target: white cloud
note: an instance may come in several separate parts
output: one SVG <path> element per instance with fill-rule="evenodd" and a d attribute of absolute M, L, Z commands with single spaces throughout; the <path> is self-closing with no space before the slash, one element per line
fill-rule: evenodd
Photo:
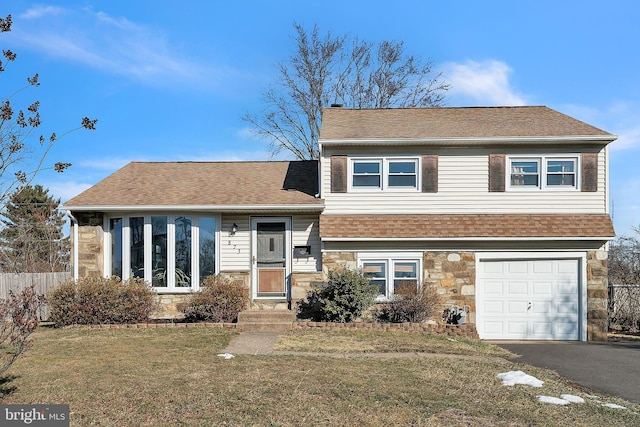
<path fill-rule="evenodd" d="M 32 19 L 38 19 L 46 16 L 57 15 L 63 12 L 63 9 L 59 7 L 51 6 L 38 5 L 28 9 L 27 11 L 19 15 L 20 18 L 29 20 Z"/>
<path fill-rule="evenodd" d="M 223 67 L 213 68 L 182 55 L 178 46 L 174 45 L 162 31 L 132 22 L 123 17 L 112 17 L 103 12 L 96 12 L 86 9 L 81 11 L 54 7 L 35 7 L 22 14 L 23 21 L 13 27 L 10 38 L 26 47 L 37 50 L 47 55 L 83 64 L 106 73 L 124 75 L 142 83 L 152 85 L 197 86 L 201 88 L 215 84 L 223 74 L 229 74 Z"/>
<path fill-rule="evenodd" d="M 516 92 L 511 86 L 509 79 L 512 69 L 503 62 L 495 60 L 487 60 L 480 62 L 469 60 L 464 63 L 449 63 L 444 65 L 445 73 L 451 86 L 449 93 L 451 97 L 469 101 L 477 105 L 527 105 L 524 97 Z"/>
<path fill-rule="evenodd" d="M 61 202 L 64 203 L 87 189 L 93 185 L 91 184 L 72 181 L 61 181 L 59 182 L 52 182 L 48 183 L 47 187 L 52 195 L 57 198 L 60 198 Z"/>

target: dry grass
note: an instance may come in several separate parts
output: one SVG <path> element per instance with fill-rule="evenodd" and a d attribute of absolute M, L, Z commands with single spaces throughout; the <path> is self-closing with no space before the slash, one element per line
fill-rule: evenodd
<path fill-rule="evenodd" d="M 335 329 L 333 330 L 295 330 L 280 337 L 274 349 L 286 351 L 313 352 L 346 353 L 352 352 L 359 353 L 400 352 L 404 353 L 411 352 L 470 355 L 496 356 L 509 358 L 516 356 L 505 349 L 481 341 L 458 337 L 454 338 L 424 333 L 401 331 L 386 331 Z"/>
<path fill-rule="evenodd" d="M 640 424 L 639 406 L 630 405 L 631 410 L 613 410 L 591 403 L 563 407 L 539 403 L 535 395 L 585 394 L 548 371 L 522 365 L 494 357 L 407 357 L 390 359 L 368 356 L 350 357 L 346 355 L 320 356 L 241 356 L 228 360 L 217 357 L 234 332 L 195 326 L 189 328 L 102 330 L 97 331 L 41 329 L 34 334 L 34 347 L 9 370 L 2 403 L 66 403 L 70 405 L 72 425 L 134 426 L 291 425 L 339 425 L 527 426 L 627 426 Z M 495 376 L 498 372 L 520 369 L 546 382 L 542 389 L 520 386 L 505 388 Z M 617 399 L 606 399 L 610 402 L 629 405 Z M 349 346 L 343 342 L 341 349 L 351 352 Z"/>

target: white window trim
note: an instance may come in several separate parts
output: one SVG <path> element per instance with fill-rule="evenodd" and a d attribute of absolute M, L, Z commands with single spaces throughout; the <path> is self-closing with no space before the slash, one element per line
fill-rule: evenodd
<path fill-rule="evenodd" d="M 377 157 L 349 157 L 348 168 L 348 192 L 378 192 L 382 191 L 387 192 L 418 192 L 421 187 L 421 156 L 379 156 Z M 378 162 L 380 165 L 380 173 L 381 185 L 378 187 L 369 187 L 353 186 L 354 164 L 359 162 Z M 394 162 L 414 162 L 416 166 L 415 174 L 416 180 L 416 185 L 411 187 L 393 186 L 389 186 L 389 164 Z"/>
<path fill-rule="evenodd" d="M 394 285 L 394 279 L 393 274 L 395 262 L 403 262 L 412 261 L 417 263 L 417 282 L 418 288 L 421 288 L 423 271 L 422 266 L 422 260 L 423 254 L 420 252 L 361 252 L 357 254 L 358 269 L 362 270 L 364 262 L 384 262 L 386 266 L 386 295 L 379 295 L 376 299 L 377 302 L 385 302 L 390 300 L 393 295 Z"/>
<path fill-rule="evenodd" d="M 565 192 L 580 191 L 581 156 L 579 154 L 563 153 L 564 154 L 542 155 L 533 155 L 529 154 L 517 155 L 511 155 L 507 156 L 507 172 L 505 175 L 506 187 L 507 191 L 526 192 L 547 191 L 558 191 Z M 547 185 L 547 174 L 548 162 L 555 160 L 575 161 L 575 186 L 565 186 Z M 511 185 L 512 167 L 512 161 L 538 161 L 538 172 L 539 182 L 537 186 Z"/>
<path fill-rule="evenodd" d="M 130 218 L 139 217 L 144 217 L 144 256 L 145 282 L 152 284 L 152 233 L 151 216 L 167 216 L 167 271 L 175 271 L 175 221 L 177 217 L 191 217 L 191 287 L 175 287 L 175 274 L 169 274 L 167 278 L 167 287 L 152 287 L 157 293 L 188 293 L 199 290 L 200 286 L 199 245 L 199 217 L 214 217 L 216 222 L 215 239 L 215 275 L 220 273 L 220 243 L 221 219 L 219 215 L 208 215 L 188 213 L 154 213 L 150 215 L 146 214 L 110 215 L 104 218 L 104 277 L 109 277 L 112 271 L 110 222 L 110 218 L 122 218 L 123 222 L 122 229 L 122 261 L 123 265 L 122 272 L 122 280 L 127 280 L 132 277 L 130 269 L 131 258 L 130 253 Z"/>

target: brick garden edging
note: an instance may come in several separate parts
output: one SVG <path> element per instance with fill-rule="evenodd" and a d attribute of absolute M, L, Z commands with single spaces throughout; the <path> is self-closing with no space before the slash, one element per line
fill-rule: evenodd
<path fill-rule="evenodd" d="M 226 323 L 204 322 L 187 323 L 175 322 L 160 322 L 158 323 L 147 323 L 125 324 L 111 324 L 89 325 L 72 325 L 64 326 L 63 329 L 85 329 L 89 330 L 116 329 L 138 329 L 171 328 L 205 327 L 214 328 L 239 329 L 236 323 Z"/>
<path fill-rule="evenodd" d="M 479 339 L 476 327 L 476 325 L 471 323 L 459 325 L 443 324 L 403 323 L 384 323 L 364 322 L 342 323 L 323 322 L 301 321 L 293 322 L 293 328 L 302 330 L 309 329 L 361 329 L 384 330 L 395 330 L 415 332 L 423 332 L 438 335 L 464 337 L 474 339 Z"/>

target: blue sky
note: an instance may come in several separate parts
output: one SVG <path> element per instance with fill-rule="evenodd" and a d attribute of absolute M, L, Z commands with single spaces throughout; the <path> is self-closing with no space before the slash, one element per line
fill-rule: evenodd
<path fill-rule="evenodd" d="M 620 136 L 611 146 L 611 193 L 614 221 L 618 234 L 631 234 L 633 226 L 640 226 L 640 178 L 636 162 L 640 162 L 640 1 L 628 0 L 416 1 L 247 1 L 83 0 L 50 1 L 2 0 L 0 15 L 13 14 L 13 32 L 1 36 L 1 48 L 13 50 L 19 55 L 0 78 L 3 97 L 21 87 L 25 78 L 39 72 L 41 87 L 20 92 L 14 101 L 25 106 L 35 99 L 40 100 L 44 134 L 75 128 L 83 116 L 99 119 L 97 132 L 72 132 L 56 144 L 47 160 L 71 162 L 74 166 L 62 174 L 45 170 L 36 180 L 64 202 L 132 160 L 161 161 L 188 160 L 269 160 L 268 143 L 253 138 L 241 116 L 262 109 L 261 94 L 277 75 L 275 66 L 294 50 L 292 22 L 338 34 L 351 34 L 370 41 L 403 40 L 408 52 L 433 61 L 451 87 L 446 100 L 446 106 L 545 105 Z"/>

